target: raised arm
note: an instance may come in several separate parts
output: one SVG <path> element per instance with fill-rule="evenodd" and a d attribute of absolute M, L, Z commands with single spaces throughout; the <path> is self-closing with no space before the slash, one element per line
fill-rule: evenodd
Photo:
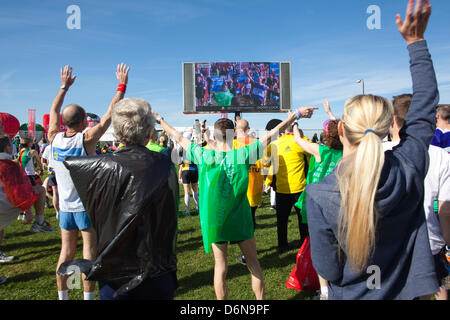
<path fill-rule="evenodd" d="M 319 144 L 310 142 L 311 141 L 306 140 L 301 137 L 298 125 L 297 121 L 296 123 L 295 121 L 293 130 L 294 134 L 295 142 L 306 152 L 312 155 L 314 155 L 317 162 L 321 162 L 321 159 L 319 149 Z"/>
<path fill-rule="evenodd" d="M 186 151 L 187 151 L 191 143 L 191 141 L 187 139 L 180 133 L 167 123 L 157 112 L 153 111 L 152 112 L 152 113 L 156 120 L 162 127 L 164 131 Z"/>
<path fill-rule="evenodd" d="M 95 151 L 97 143 L 109 127 L 111 124 L 111 111 L 113 106 L 118 102 L 124 98 L 126 90 L 126 86 L 128 82 L 128 73 L 130 68 L 126 64 L 122 64 L 118 65 L 117 68 L 116 76 L 119 83 L 119 87 L 110 103 L 107 111 L 101 119 L 100 123 L 86 131 L 84 135 L 84 143 L 88 154 L 95 154 Z"/>
<path fill-rule="evenodd" d="M 410 56 L 410 68 L 413 86 L 413 96 L 410 108 L 403 127 L 400 132 L 401 143 L 394 153 L 398 151 L 406 161 L 412 161 L 414 166 L 419 170 L 420 174 L 425 175 L 428 167 L 428 147 L 434 135 L 436 107 L 439 100 L 439 95 L 436 77 L 431 56 L 428 50 L 427 43 L 424 39 L 424 34 L 426 30 L 431 13 L 431 4 L 426 0 L 418 0 L 413 16 L 414 1 L 410 1 L 407 8 L 406 20 L 403 22 L 399 15 L 397 15 L 397 23 L 399 31 L 407 42 Z"/>
<path fill-rule="evenodd" d="M 329 102 L 328 98 L 327 100 L 326 98 L 323 103 L 325 111 L 326 111 L 328 115 L 331 120 L 336 120 L 336 118 L 332 112 L 331 109 Z"/>
<path fill-rule="evenodd" d="M 263 137 L 259 140 L 262 146 L 265 147 L 270 143 L 272 139 L 278 137 L 279 133 L 282 132 L 297 119 L 300 114 L 301 119 L 302 118 L 309 118 L 313 115 L 313 111 L 319 109 L 316 107 L 302 107 L 298 109 L 296 113 L 290 113 L 288 114 L 288 118 L 282 122 L 273 129 Z"/>
<path fill-rule="evenodd" d="M 63 104 L 66 93 L 73 84 L 77 76 L 72 76 L 72 67 L 68 65 L 61 69 L 61 75 L 62 85 L 59 90 L 56 96 L 51 105 L 49 121 L 48 139 L 51 144 L 56 134 L 60 132 L 60 116 L 61 108 Z"/>

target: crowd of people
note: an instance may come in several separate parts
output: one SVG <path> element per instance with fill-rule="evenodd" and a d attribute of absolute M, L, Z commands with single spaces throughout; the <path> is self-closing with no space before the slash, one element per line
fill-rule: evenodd
<path fill-rule="evenodd" d="M 280 100 L 280 90 L 279 67 L 277 63 L 273 68 L 271 63 L 212 63 L 207 65 L 207 69 L 203 64 L 197 65 L 195 79 L 196 101 L 196 106 L 217 106 L 221 107 L 234 106 L 279 106 Z"/>
<path fill-rule="evenodd" d="M 83 274 L 84 300 L 93 300 L 97 281 L 101 299 L 173 299 L 177 288 L 177 241 L 179 209 L 178 183 L 183 183 L 185 210 L 182 215 L 199 215 L 204 251 L 214 255 L 214 288 L 217 299 L 227 299 L 228 244 L 237 244 L 243 253 L 236 258 L 251 272 L 251 287 L 257 299 L 266 299 L 266 285 L 256 247 L 257 208 L 262 204 L 262 193 L 272 188 L 279 254 L 291 249 L 288 242 L 288 219 L 293 207 L 297 215 L 300 245 L 309 240 L 311 258 L 320 286 L 320 299 L 429 299 L 432 295 L 441 300 L 448 300 L 444 280 L 448 275 L 450 236 L 450 105 L 440 105 L 434 68 L 424 36 L 432 7 L 427 0 L 418 0 L 415 10 L 413 0 L 408 4 L 406 20 L 397 17 L 398 29 L 408 45 L 413 86 L 412 93 L 393 97 L 392 101 L 380 96 L 359 95 L 346 100 L 341 120 L 334 115 L 326 98 L 323 106 L 329 117 L 324 121 L 321 137 L 306 138 L 300 128 L 305 119 L 312 117 L 317 107 L 302 107 L 268 126 L 266 135 L 258 138 L 251 136 L 249 122 L 241 117 L 217 119 L 212 132 L 197 121 L 189 132 L 178 132 L 142 98 L 124 98 L 127 87 L 129 67 L 121 63 L 117 68 L 118 88 L 99 124 L 88 129 L 85 109 L 75 104 L 67 105 L 61 112 L 68 131 L 60 133 L 60 115 L 66 93 L 76 81 L 70 66 L 61 69 L 62 84 L 51 106 L 49 130 L 41 152 L 32 147 L 33 141 L 21 139 L 18 147 L 0 130 L 0 242 L 5 227 L 24 212 L 28 223 L 33 219 L 31 208 L 35 209 L 33 232 L 55 232 L 43 217 L 46 190 L 50 190 L 59 220 L 61 236 L 61 252 L 56 268 L 56 280 L 59 300 L 68 300 L 67 280 L 75 265 Z M 99 140 L 111 124 L 120 146 L 109 152 L 97 152 Z M 379 285 L 369 286 L 370 268 L 375 266 L 381 273 Z M 83 240 L 83 260 L 74 260 L 79 231 Z M 46 167 L 51 173 L 43 184 L 38 177 Z M 0 251 L 2 262 L 10 262 L 12 258 Z M 256 80 L 248 73 L 251 82 L 263 83 L 262 75 Z M 163 133 L 158 136 L 154 122 L 161 125 Z M 191 193 L 195 204 L 195 212 L 190 212 Z M 217 69 L 217 74 L 230 71 Z M 16 164 L 11 154 L 17 154 Z M 200 99 L 210 99 L 209 94 Z"/>

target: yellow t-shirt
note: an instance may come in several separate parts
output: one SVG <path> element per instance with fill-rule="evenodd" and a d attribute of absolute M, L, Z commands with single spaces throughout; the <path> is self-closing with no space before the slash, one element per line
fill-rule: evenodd
<path fill-rule="evenodd" d="M 303 150 L 300 146 L 298 146 L 293 135 L 289 134 L 285 134 L 276 141 L 272 142 L 267 148 L 267 153 L 271 157 L 274 168 L 274 175 L 276 175 L 276 192 L 286 194 L 290 194 L 302 192 L 306 186 L 305 166 L 308 166 L 308 163 L 310 155 Z"/>
<path fill-rule="evenodd" d="M 250 207 L 254 207 L 258 206 L 262 204 L 262 195 L 263 189 L 264 177 L 261 173 L 261 169 L 263 166 L 260 159 L 255 164 L 250 167 L 249 172 L 249 181 L 247 193 L 247 197 L 250 205 Z M 256 141 L 257 140 L 248 137 L 241 138 L 233 140 L 233 149 L 239 149 Z"/>
<path fill-rule="evenodd" d="M 247 193 L 247 197 L 250 205 L 250 207 L 256 207 L 262 205 L 262 196 L 264 181 L 264 176 L 261 171 L 263 167 L 261 160 L 258 160 L 255 165 L 251 166 L 249 170 L 249 181 Z"/>

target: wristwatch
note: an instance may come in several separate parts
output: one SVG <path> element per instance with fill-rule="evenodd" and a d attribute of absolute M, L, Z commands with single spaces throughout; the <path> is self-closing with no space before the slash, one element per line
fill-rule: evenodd
<path fill-rule="evenodd" d="M 63 85 L 59 88 L 66 91 L 68 90 L 68 87 L 65 85 Z"/>
<path fill-rule="evenodd" d="M 164 120 L 164 118 L 160 116 L 160 117 L 156 119 L 156 123 L 159 124 L 160 124 L 161 120 Z"/>

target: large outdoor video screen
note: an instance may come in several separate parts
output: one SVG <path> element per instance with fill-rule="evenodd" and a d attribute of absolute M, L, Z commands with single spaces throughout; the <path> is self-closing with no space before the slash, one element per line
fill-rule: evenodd
<path fill-rule="evenodd" d="M 196 112 L 231 112 L 235 111 L 250 112 L 266 111 L 267 112 L 280 110 L 280 63 L 266 62 L 213 62 L 211 63 L 195 63 L 195 82 L 194 86 L 195 90 L 195 106 Z"/>

